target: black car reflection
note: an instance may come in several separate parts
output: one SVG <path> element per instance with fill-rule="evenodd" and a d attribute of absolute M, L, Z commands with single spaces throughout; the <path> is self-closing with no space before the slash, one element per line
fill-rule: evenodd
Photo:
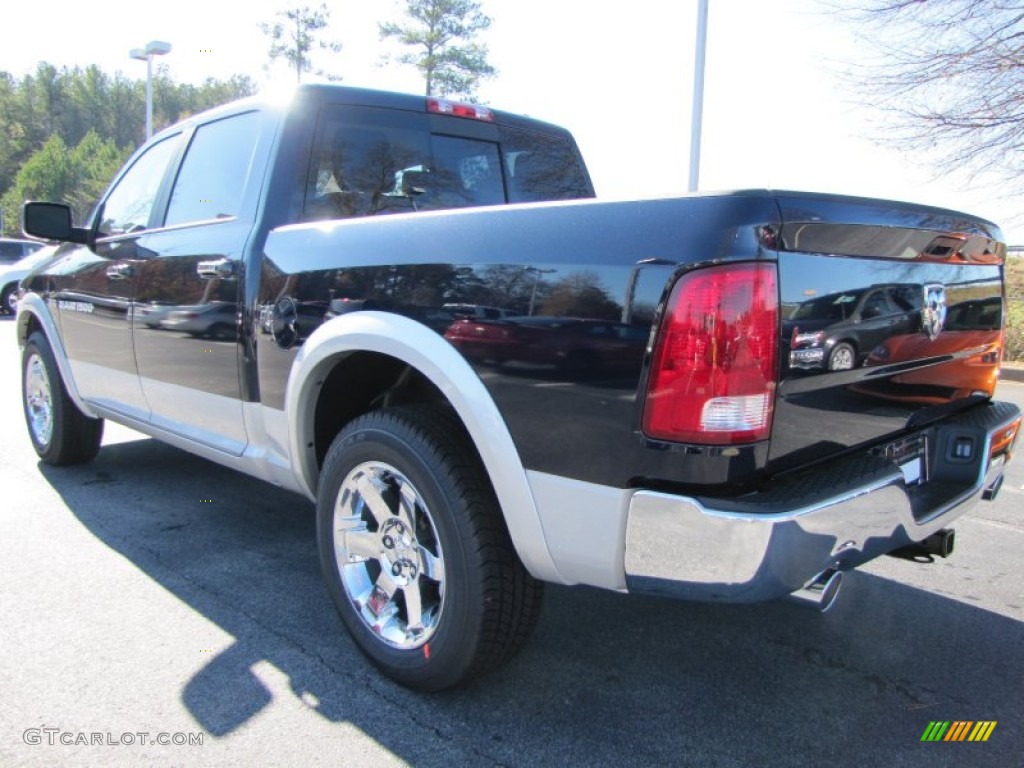
<path fill-rule="evenodd" d="M 640 366 L 648 339 L 649 328 L 593 319 L 533 316 L 490 320 L 463 318 L 452 323 L 444 333 L 444 337 L 474 362 L 498 364 L 514 362 L 553 367 L 563 374 L 576 377 L 618 370 L 635 370 Z"/>
<path fill-rule="evenodd" d="M 789 347 L 788 363 L 791 369 L 818 370 L 848 370 L 863 364 L 872 350 L 893 336 L 911 333 L 919 329 L 923 292 L 920 284 L 895 284 L 891 285 L 875 285 L 865 289 L 840 292 L 813 298 L 800 304 L 783 325 L 783 340 Z"/>
<path fill-rule="evenodd" d="M 992 396 L 998 380 L 1002 343 L 1002 300 L 998 297 L 964 301 L 949 308 L 943 330 L 934 340 L 922 332 L 894 336 L 872 350 L 865 365 L 888 365 L 914 361 L 931 361 L 930 365 L 886 378 L 878 382 L 861 382 L 853 388 L 857 391 L 891 400 L 928 404 L 940 404 L 977 395 Z"/>

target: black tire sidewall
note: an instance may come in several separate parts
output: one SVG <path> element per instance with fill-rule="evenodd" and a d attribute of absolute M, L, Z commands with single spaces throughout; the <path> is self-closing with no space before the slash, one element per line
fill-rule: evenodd
<path fill-rule="evenodd" d="M 17 285 L 8 285 L 0 289 L 0 314 L 15 314 L 15 310 L 13 310 L 8 306 L 9 298 L 17 289 Z"/>
<path fill-rule="evenodd" d="M 390 676 L 405 685 L 424 690 L 440 690 L 459 681 L 471 665 L 481 629 L 483 601 L 479 559 L 471 554 L 472 529 L 464 523 L 466 515 L 449 500 L 461 498 L 459 483 L 438 458 L 438 452 L 414 430 L 398 421 L 390 429 L 365 417 L 340 434 L 324 465 L 317 505 L 317 530 L 321 561 L 328 590 L 349 632 L 367 655 Z M 339 489 L 348 473 L 358 465 L 371 461 L 387 463 L 403 474 L 415 488 L 429 511 L 442 548 L 445 570 L 445 594 L 441 620 L 428 642 L 419 648 L 406 650 L 393 648 L 378 638 L 358 616 L 347 595 L 336 566 L 333 538 L 333 515 Z"/>
<path fill-rule="evenodd" d="M 37 332 L 30 335 L 23 356 L 21 369 L 22 375 L 22 408 L 32 445 L 38 456 L 45 462 L 57 461 L 60 446 L 63 439 L 62 427 L 64 420 L 64 401 L 61 378 L 48 340 L 41 334 Z M 41 360 L 48 380 L 52 412 L 51 436 L 47 446 L 41 446 L 32 427 L 29 412 L 26 387 L 28 364 L 33 354 L 37 354 Z"/>
<path fill-rule="evenodd" d="M 55 466 L 61 466 L 86 462 L 94 458 L 100 447 L 103 431 L 103 420 L 88 417 L 79 410 L 68 394 L 52 347 L 47 337 L 40 331 L 35 331 L 28 337 L 22 357 L 21 372 L 22 408 L 32 445 L 41 460 Z M 39 444 L 31 425 L 28 407 L 26 387 L 26 376 L 29 359 L 36 353 L 41 360 L 48 380 L 52 412 L 51 439 L 45 447 Z"/>

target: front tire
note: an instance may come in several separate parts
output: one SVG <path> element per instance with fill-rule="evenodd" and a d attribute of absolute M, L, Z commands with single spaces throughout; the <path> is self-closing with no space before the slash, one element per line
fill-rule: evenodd
<path fill-rule="evenodd" d="M 99 451 L 103 432 L 103 420 L 91 418 L 82 413 L 68 395 L 49 341 L 43 333 L 37 331 L 30 335 L 23 353 L 22 366 L 22 383 L 23 407 L 30 438 L 37 455 L 45 463 L 56 466 L 70 465 L 91 461 Z"/>
<path fill-rule="evenodd" d="M 404 686 L 434 692 L 455 686 L 511 658 L 525 644 L 538 620 L 543 586 L 528 574 L 514 552 L 496 499 L 481 465 L 456 420 L 445 411 L 429 407 L 403 407 L 370 412 L 345 427 L 332 443 L 321 472 L 317 508 L 317 533 L 322 567 L 329 592 L 342 619 L 358 646 L 382 672 Z"/>
<path fill-rule="evenodd" d="M 842 342 L 837 344 L 831 351 L 828 358 L 828 369 L 832 371 L 849 370 L 854 369 L 856 362 L 856 353 L 853 347 L 848 343 Z"/>

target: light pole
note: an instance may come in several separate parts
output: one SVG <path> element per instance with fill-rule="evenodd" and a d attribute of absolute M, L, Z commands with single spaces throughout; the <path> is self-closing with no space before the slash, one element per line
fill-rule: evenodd
<path fill-rule="evenodd" d="M 147 43 L 145 47 L 133 49 L 129 52 L 131 58 L 147 62 L 146 99 L 146 135 L 147 141 L 152 135 L 152 60 L 154 56 L 165 55 L 171 51 L 171 44 L 166 42 L 154 40 Z"/>
<path fill-rule="evenodd" d="M 704 86 L 705 59 L 708 17 L 708 0 L 698 0 L 698 7 L 696 41 L 692 112 L 691 119 L 691 137 L 688 191 L 693 192 L 697 191 L 699 184 L 699 176 Z"/>
<path fill-rule="evenodd" d="M 529 266 L 523 268 L 523 272 L 533 272 L 535 276 L 530 298 L 528 312 L 528 316 L 533 316 L 534 310 L 539 284 L 544 274 L 556 273 L 557 269 L 546 269 Z"/>

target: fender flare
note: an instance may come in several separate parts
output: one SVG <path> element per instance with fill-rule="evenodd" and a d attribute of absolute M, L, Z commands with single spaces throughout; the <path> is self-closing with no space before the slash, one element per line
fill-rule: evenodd
<path fill-rule="evenodd" d="M 436 332 L 416 321 L 397 314 L 374 311 L 360 311 L 340 316 L 320 326 L 304 343 L 292 365 L 285 394 L 285 412 L 290 425 L 289 448 L 297 486 L 314 500 L 320 473 L 314 449 L 314 408 L 320 386 L 339 357 L 354 352 L 372 352 L 387 355 L 411 366 L 436 386 L 452 405 L 468 432 L 482 460 L 499 502 L 510 536 L 520 558 L 530 573 L 538 579 L 568 584 L 558 571 L 547 545 L 536 504 L 524 467 L 507 426 L 496 404 L 480 378 L 462 355 Z"/>
<path fill-rule="evenodd" d="M 54 354 L 65 390 L 78 409 L 87 416 L 93 418 L 101 417 L 82 399 L 71 371 L 70 363 L 54 318 L 44 299 L 37 293 L 27 292 L 19 300 L 16 321 L 16 329 L 19 348 L 23 349 L 28 342 L 30 317 L 36 319 L 41 326 Z"/>

